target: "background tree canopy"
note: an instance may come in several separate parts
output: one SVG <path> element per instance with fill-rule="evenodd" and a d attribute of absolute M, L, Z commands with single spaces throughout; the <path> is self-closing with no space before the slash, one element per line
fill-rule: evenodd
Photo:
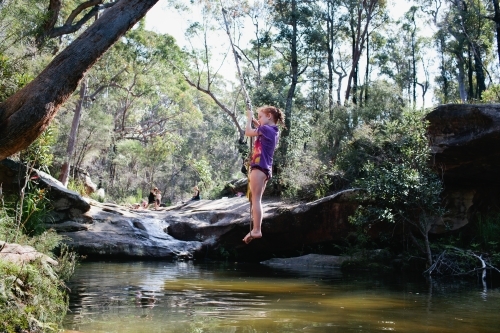
<path fill-rule="evenodd" d="M 144 20 L 138 21 L 157 1 L 142 2 L 129 0 L 111 1 L 0 1 L 0 122 L 2 157 L 11 155 L 22 146 L 13 144 L 10 115 L 24 107 L 37 128 L 32 132 L 25 127 L 16 127 L 17 140 L 30 143 L 52 121 L 56 143 L 50 146 L 53 160 L 50 170 L 54 176 L 72 184 L 78 170 L 84 170 L 107 191 L 107 200 L 119 202 L 138 202 L 154 185 L 162 189 L 166 204 L 189 198 L 193 185 L 201 185 L 203 197 L 216 197 L 228 181 L 241 177 L 241 163 L 248 149 L 243 136 L 245 104 L 239 81 L 220 70 L 221 66 L 234 66 L 223 21 L 221 2 L 208 0 L 188 2 L 172 0 L 158 4 L 182 16 L 189 24 L 183 41 L 177 41 L 169 35 L 147 30 Z M 351 183 L 352 168 L 365 161 L 358 154 L 346 163 L 345 147 L 351 145 L 360 129 L 398 121 L 405 110 L 414 110 L 455 101 L 497 101 L 499 52 L 496 24 L 499 14 L 497 1 L 464 0 L 460 1 L 403 1 L 407 12 L 396 17 L 392 9 L 394 2 L 377 0 L 256 1 L 225 1 L 224 6 L 243 70 L 243 74 L 254 105 L 272 104 L 282 108 L 287 116 L 287 127 L 282 133 L 271 188 L 278 194 L 301 198 L 310 198 L 326 194 L 335 188 L 329 174 L 340 172 Z M 97 43 L 86 46 L 93 33 L 114 34 L 102 47 Z M 124 25 L 116 31 L 111 24 L 99 25 L 105 15 Z M 97 52 L 82 63 L 82 46 Z M 118 6 L 127 6 L 127 18 L 118 16 Z M 61 67 L 61 58 L 68 62 L 68 67 Z"/>

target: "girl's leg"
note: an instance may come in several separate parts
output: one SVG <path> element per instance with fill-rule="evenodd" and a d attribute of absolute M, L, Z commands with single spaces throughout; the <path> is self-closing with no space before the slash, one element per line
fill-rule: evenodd
<path fill-rule="evenodd" d="M 251 232 L 247 234 L 243 240 L 247 244 L 254 238 L 261 238 L 262 236 L 261 228 L 262 222 L 262 205 L 261 201 L 265 188 L 267 181 L 267 177 L 261 170 L 255 169 L 251 171 L 250 178 L 250 188 L 252 195 L 252 212 L 253 224 Z"/>

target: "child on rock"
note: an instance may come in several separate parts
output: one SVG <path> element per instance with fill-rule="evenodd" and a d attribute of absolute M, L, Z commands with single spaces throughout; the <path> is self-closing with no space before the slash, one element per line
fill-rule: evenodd
<path fill-rule="evenodd" d="M 262 223 L 262 205 L 261 201 L 266 185 L 272 174 L 272 168 L 274 152 L 278 142 L 279 133 L 277 124 L 284 125 L 284 115 L 282 111 L 276 107 L 270 106 L 262 106 L 257 110 L 258 114 L 258 120 L 254 119 L 251 110 L 247 111 L 247 123 L 245 133 L 246 136 L 252 137 L 256 136 L 257 138 L 254 145 L 250 165 L 249 185 L 251 194 L 252 212 L 253 221 L 252 230 L 242 239 L 247 245 L 254 239 L 262 237 L 261 227 Z M 254 129 L 251 127 L 252 123 L 258 127 Z"/>

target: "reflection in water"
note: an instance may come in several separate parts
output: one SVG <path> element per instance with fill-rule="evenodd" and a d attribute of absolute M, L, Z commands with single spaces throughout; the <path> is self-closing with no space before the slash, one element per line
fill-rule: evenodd
<path fill-rule="evenodd" d="M 389 278 L 346 276 L 335 270 L 315 270 L 307 269 L 281 270 L 271 269 L 261 265 L 206 265 L 189 262 L 168 263 L 149 262 L 145 263 L 81 263 L 69 285 L 72 291 L 70 298 L 70 312 L 65 321 L 66 329 L 84 332 L 184 332 L 356 332 L 394 331 L 407 332 L 497 332 L 500 321 L 497 317 L 500 307 L 500 296 L 497 289 L 468 283 L 438 283 L 424 280 L 406 281 Z"/>

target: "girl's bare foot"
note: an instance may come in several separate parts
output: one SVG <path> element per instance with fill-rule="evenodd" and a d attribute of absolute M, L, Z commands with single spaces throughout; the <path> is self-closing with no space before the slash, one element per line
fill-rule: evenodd
<path fill-rule="evenodd" d="M 253 239 L 262 238 L 262 233 L 254 233 L 251 231 L 243 238 L 243 242 L 246 242 L 244 243 L 249 244 Z"/>

